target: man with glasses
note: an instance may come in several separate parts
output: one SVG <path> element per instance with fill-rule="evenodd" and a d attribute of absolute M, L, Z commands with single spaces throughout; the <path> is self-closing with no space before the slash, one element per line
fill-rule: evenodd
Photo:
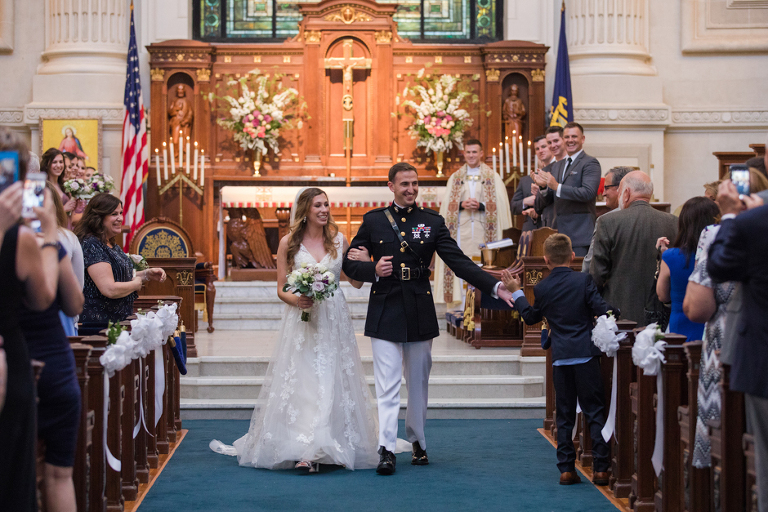
<path fill-rule="evenodd" d="M 637 169 L 620 165 L 609 170 L 605 177 L 603 194 L 606 205 L 609 209 L 606 214 L 616 211 L 619 207 L 619 196 L 618 191 L 621 180 L 629 173 Z M 582 266 L 582 272 L 589 273 L 590 265 L 592 259 L 594 248 L 594 240 L 595 236 L 593 231 L 592 239 L 587 254 L 584 258 Z"/>

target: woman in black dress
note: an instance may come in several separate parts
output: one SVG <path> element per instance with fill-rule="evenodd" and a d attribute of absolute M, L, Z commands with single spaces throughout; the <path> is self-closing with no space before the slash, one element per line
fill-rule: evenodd
<path fill-rule="evenodd" d="M 85 301 L 80 320 L 82 324 L 79 334 L 83 335 L 94 334 L 107 327 L 108 322 L 118 322 L 124 320 L 133 313 L 133 303 L 144 282 L 151 280 L 164 281 L 166 276 L 162 268 L 152 268 L 138 272 L 134 275 L 132 262 L 116 242 L 116 237 L 120 235 L 123 223 L 123 208 L 120 199 L 107 193 L 101 193 L 92 198 L 75 230 L 83 250 L 85 273 L 84 295 Z"/>
<path fill-rule="evenodd" d="M 5 399 L 0 415 L 0 511 L 24 512 L 36 510 L 35 450 L 36 446 L 34 388 L 27 347 L 17 319 L 22 300 L 30 308 L 40 311 L 49 307 L 54 300 L 58 278 L 58 248 L 56 220 L 50 193 L 47 189 L 44 207 L 35 210 L 43 235 L 43 245 L 39 248 L 34 232 L 17 224 L 20 217 L 22 188 L 21 183 L 15 183 L 0 193 L 0 293 L 0 334 L 7 363 L 7 385 Z M 19 156 L 19 182 L 25 178 L 29 155 L 27 147 L 7 130 L 0 129 L 0 151 L 16 151 Z"/>
<path fill-rule="evenodd" d="M 37 437 L 45 442 L 45 460 L 44 479 L 46 507 L 48 512 L 76 512 L 77 508 L 73 478 L 73 472 L 81 405 L 81 394 L 76 374 L 74 355 L 60 319 L 59 310 L 69 317 L 79 315 L 84 301 L 82 291 L 65 249 L 59 246 L 59 274 L 56 300 L 44 311 L 34 311 L 22 304 L 19 316 L 19 322 L 27 344 L 30 357 L 45 364 L 37 384 Z M 60 227 L 67 219 L 61 202 L 52 186 L 48 184 Z"/>

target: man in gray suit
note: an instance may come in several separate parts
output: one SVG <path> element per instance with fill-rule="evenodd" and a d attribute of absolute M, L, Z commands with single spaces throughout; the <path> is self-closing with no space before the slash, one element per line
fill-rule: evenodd
<path fill-rule="evenodd" d="M 655 276 L 657 251 L 655 246 L 658 238 L 665 237 L 674 241 L 677 231 L 677 218 L 673 215 L 655 210 L 649 203 L 653 193 L 653 185 L 648 175 L 641 171 L 633 171 L 622 178 L 619 189 L 619 210 L 600 217 L 597 221 L 593 257 L 590 268 L 590 272 L 605 300 L 620 309 L 622 319 L 636 321 L 640 325 L 644 325 L 644 309 Z"/>
<path fill-rule="evenodd" d="M 550 172 L 540 172 L 533 178 L 542 189 L 540 193 L 542 205 L 554 204 L 555 218 L 553 227 L 570 238 L 575 256 L 586 256 L 594 230 L 596 215 L 595 200 L 599 186 L 601 175 L 601 168 L 597 159 L 586 154 L 583 150 L 584 137 L 583 128 L 578 123 L 572 122 L 564 126 L 564 139 L 568 157 L 552 165 Z"/>

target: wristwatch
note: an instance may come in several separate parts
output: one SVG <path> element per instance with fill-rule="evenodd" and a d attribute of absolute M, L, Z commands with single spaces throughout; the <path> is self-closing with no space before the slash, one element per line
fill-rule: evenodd
<path fill-rule="evenodd" d="M 43 249 L 47 247 L 52 247 L 56 248 L 57 252 L 61 249 L 62 245 L 59 241 L 55 241 L 57 242 L 49 242 L 43 243 L 40 249 L 42 250 Z"/>

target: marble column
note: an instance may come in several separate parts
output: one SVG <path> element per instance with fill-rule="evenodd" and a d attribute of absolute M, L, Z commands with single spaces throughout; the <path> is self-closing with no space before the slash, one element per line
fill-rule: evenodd
<path fill-rule="evenodd" d="M 649 0 L 567 0 L 567 32 L 571 71 L 572 75 L 618 74 L 629 75 L 656 75 L 656 69 L 650 64 L 651 58 L 649 48 Z"/>

